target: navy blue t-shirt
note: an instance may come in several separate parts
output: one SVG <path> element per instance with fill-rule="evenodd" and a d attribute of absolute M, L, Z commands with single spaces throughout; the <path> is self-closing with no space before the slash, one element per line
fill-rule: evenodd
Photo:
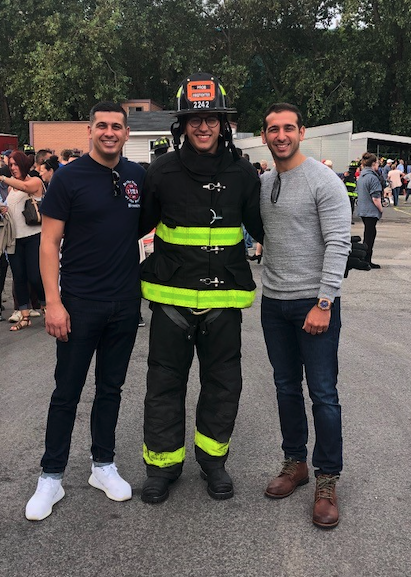
<path fill-rule="evenodd" d="M 140 298 L 138 231 L 140 212 L 140 198 L 145 172 L 140 165 L 122 158 L 114 169 L 120 174 L 119 184 L 122 195 L 114 196 L 113 178 L 111 169 L 96 162 L 89 155 L 85 155 L 61 168 L 54 175 L 41 206 L 41 212 L 51 218 L 64 221 L 65 225 L 61 264 L 61 287 L 62 293 L 85 299 L 107 301 L 118 301 Z"/>

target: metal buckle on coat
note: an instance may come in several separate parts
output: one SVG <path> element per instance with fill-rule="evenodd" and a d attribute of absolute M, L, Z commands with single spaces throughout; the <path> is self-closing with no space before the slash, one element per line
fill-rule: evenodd
<path fill-rule="evenodd" d="M 217 287 L 221 284 L 225 284 L 223 280 L 220 281 L 216 276 L 213 281 L 212 279 L 208 277 L 209 278 L 200 279 L 200 282 L 202 282 L 207 286 L 214 284 L 215 287 Z"/>
<path fill-rule="evenodd" d="M 210 191 L 217 190 L 219 191 L 223 189 L 226 189 L 226 186 L 218 182 L 217 184 L 211 183 L 210 183 L 203 185 L 204 190 L 205 189 L 207 189 Z"/>
<path fill-rule="evenodd" d="M 221 220 L 224 218 L 221 216 L 217 216 L 217 214 L 211 207 L 210 210 L 212 217 L 210 223 L 211 224 L 212 224 L 217 220 Z"/>
<path fill-rule="evenodd" d="M 204 250 L 209 253 L 211 252 L 215 252 L 216 254 L 221 251 L 224 251 L 225 249 L 224 247 L 214 246 L 203 246 L 202 245 L 201 250 Z"/>

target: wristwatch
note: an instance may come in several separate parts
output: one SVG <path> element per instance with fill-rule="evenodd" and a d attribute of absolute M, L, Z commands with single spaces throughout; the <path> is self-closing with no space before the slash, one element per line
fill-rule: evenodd
<path fill-rule="evenodd" d="M 324 311 L 328 311 L 331 309 L 332 305 L 332 301 L 326 298 L 319 298 L 317 303 L 317 307 L 321 310 Z"/>

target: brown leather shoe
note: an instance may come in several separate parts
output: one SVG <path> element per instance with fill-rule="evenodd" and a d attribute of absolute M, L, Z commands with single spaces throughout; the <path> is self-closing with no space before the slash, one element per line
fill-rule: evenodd
<path fill-rule="evenodd" d="M 339 477 L 338 475 L 330 475 L 322 474 L 317 477 L 316 482 L 315 501 L 313 511 L 313 523 L 317 526 L 324 529 L 333 528 L 338 525 L 339 519 L 339 515 L 337 503 L 336 488 L 336 483 Z"/>
<path fill-rule="evenodd" d="M 265 492 L 265 495 L 270 498 L 279 499 L 287 497 L 293 493 L 298 486 L 304 485 L 309 482 L 307 462 L 296 461 L 288 457 L 283 463 L 283 467 L 280 475 L 273 479 L 268 485 Z"/>

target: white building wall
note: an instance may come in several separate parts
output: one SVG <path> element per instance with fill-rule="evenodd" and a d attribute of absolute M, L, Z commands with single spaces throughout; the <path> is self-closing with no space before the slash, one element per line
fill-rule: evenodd
<path fill-rule="evenodd" d="M 321 152 L 317 160 L 330 159 L 333 163 L 333 169 L 337 172 L 343 172 L 347 170 L 350 160 L 349 156 L 350 150 L 351 133 L 341 133 L 343 134 L 330 135 L 321 138 Z"/>
<path fill-rule="evenodd" d="M 125 157 L 132 161 L 137 162 L 150 162 L 150 138 L 146 136 L 141 137 L 132 135 L 129 139 L 125 144 L 123 149 L 123 153 Z"/>
<path fill-rule="evenodd" d="M 164 136 L 168 137 L 170 141 L 170 147 L 168 151 L 169 152 L 173 150 L 171 133 L 166 131 L 160 132 L 146 132 L 142 133 L 134 132 L 130 133 L 129 139 L 126 143 L 123 150 L 124 155 L 130 160 L 136 162 L 146 162 L 151 163 L 154 159 L 154 154 L 151 146 L 157 138 Z"/>
<path fill-rule="evenodd" d="M 358 138 L 352 139 L 351 144 L 351 160 L 353 160 L 360 159 L 365 152 L 367 152 L 367 148 L 368 140 L 365 136 L 364 138 Z"/>

